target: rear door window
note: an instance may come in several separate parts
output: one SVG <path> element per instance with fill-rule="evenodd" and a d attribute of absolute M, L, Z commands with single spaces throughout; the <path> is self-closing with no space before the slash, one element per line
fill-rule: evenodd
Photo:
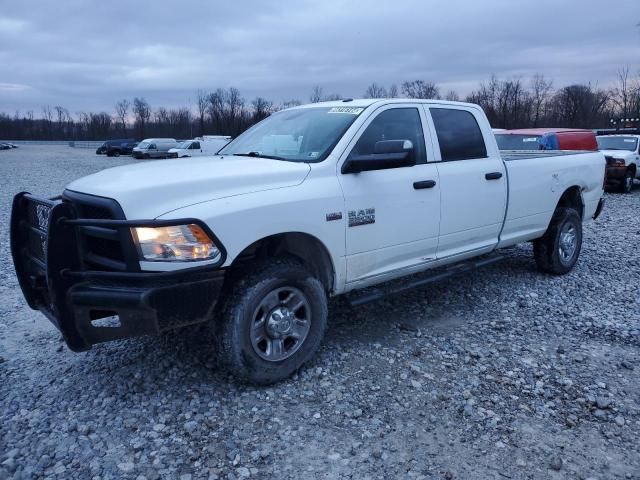
<path fill-rule="evenodd" d="M 429 108 L 433 120 L 441 152 L 441 157 L 443 161 L 463 160 L 487 157 L 487 150 L 481 130 L 473 114 L 470 111 L 447 108 Z"/>

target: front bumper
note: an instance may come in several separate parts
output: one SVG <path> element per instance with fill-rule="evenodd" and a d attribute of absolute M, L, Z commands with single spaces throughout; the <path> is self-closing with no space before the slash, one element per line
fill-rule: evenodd
<path fill-rule="evenodd" d="M 607 165 L 606 170 L 606 185 L 617 185 L 624 180 L 625 176 L 627 172 L 627 167 L 624 165 Z"/>
<path fill-rule="evenodd" d="M 97 343 L 148 334 L 156 334 L 179 327 L 206 321 L 211 318 L 224 281 L 224 271 L 214 266 L 196 267 L 170 272 L 141 272 L 135 262 L 118 263 L 87 251 L 84 231 L 93 235 L 130 236 L 127 232 L 133 223 L 125 220 L 93 219 L 78 218 L 78 212 L 73 203 L 62 199 L 46 200 L 22 192 L 14 198 L 11 220 L 11 249 L 19 284 L 30 307 L 41 311 L 60 331 L 69 347 L 75 351 L 86 350 Z M 114 227 L 110 234 L 107 226 Z"/>

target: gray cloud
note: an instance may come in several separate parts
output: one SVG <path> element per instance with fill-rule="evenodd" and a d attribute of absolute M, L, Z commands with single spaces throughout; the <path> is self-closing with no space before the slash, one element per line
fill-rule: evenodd
<path fill-rule="evenodd" d="M 618 68 L 628 64 L 634 71 L 640 69 L 640 9 L 637 0 L 619 0 L 612 9 L 595 0 L 554 1 L 549 0 L 525 1 L 504 0 L 428 2 L 416 0 L 396 0 L 392 2 L 353 1 L 269 1 L 251 0 L 235 2 L 85 1 L 50 2 L 42 0 L 5 3 L 0 12 L 0 111 L 37 110 L 45 104 L 66 106 L 70 111 L 112 109 L 118 98 L 144 96 L 154 105 L 186 105 L 197 88 L 237 87 L 247 99 L 259 95 L 278 101 L 295 98 L 306 101 L 313 85 L 349 96 L 360 96 L 371 81 L 387 85 L 409 79 L 423 79 L 437 82 L 444 91 L 454 88 L 464 95 L 494 73 L 500 77 L 530 76 L 538 71 L 554 79 L 555 85 L 590 81 L 606 87 L 613 81 Z"/>

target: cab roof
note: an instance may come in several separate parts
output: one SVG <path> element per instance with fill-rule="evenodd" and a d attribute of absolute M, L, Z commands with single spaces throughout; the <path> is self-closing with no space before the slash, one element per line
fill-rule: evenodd
<path fill-rule="evenodd" d="M 463 106 L 468 107 L 472 106 L 478 108 L 475 104 L 434 99 L 393 98 L 381 98 L 377 99 L 345 99 L 321 102 L 305 104 L 293 107 L 290 109 L 302 108 L 325 107 L 357 107 L 366 108 L 375 104 L 397 104 L 412 103 L 433 104 L 459 106 Z"/>

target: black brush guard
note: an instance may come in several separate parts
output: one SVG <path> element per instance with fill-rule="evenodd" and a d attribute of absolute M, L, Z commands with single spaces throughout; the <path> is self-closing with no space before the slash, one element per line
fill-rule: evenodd
<path fill-rule="evenodd" d="M 89 349 L 93 344 L 147 334 L 156 334 L 179 327 L 206 321 L 211 318 L 224 280 L 224 271 L 218 268 L 224 261 L 224 250 L 218 264 L 180 270 L 173 272 L 141 272 L 136 261 L 117 266 L 121 271 L 109 271 L 107 261 L 103 269 L 90 268 L 85 260 L 92 254 L 86 251 L 79 230 L 88 229 L 105 234 L 116 231 L 119 239 L 128 239 L 128 243 L 121 247 L 129 253 L 136 252 L 130 233 L 131 226 L 159 226 L 182 223 L 197 223 L 215 238 L 206 226 L 197 220 L 187 219 L 169 222 L 154 220 L 135 222 L 124 220 L 78 218 L 78 210 L 73 203 L 62 198 L 45 199 L 23 192 L 14 197 L 11 219 L 11 250 L 18 281 L 28 304 L 32 309 L 39 310 L 58 328 L 70 349 L 80 351 Z M 105 325 L 95 321 L 114 316 L 118 319 Z"/>

